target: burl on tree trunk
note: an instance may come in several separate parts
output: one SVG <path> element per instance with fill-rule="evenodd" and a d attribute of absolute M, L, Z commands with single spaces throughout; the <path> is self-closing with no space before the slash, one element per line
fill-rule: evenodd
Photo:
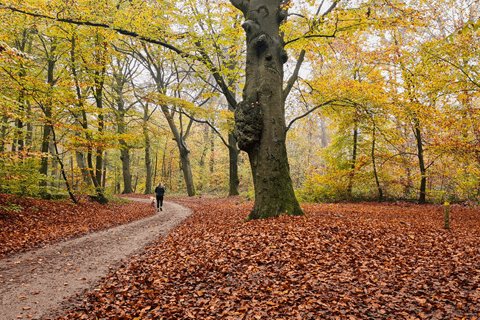
<path fill-rule="evenodd" d="M 255 206 L 248 219 L 265 218 L 284 214 L 293 215 L 299 215 L 303 213 L 295 196 L 291 180 L 286 148 L 286 132 L 283 90 L 283 65 L 287 60 L 287 55 L 284 49 L 284 41 L 279 29 L 280 25 L 287 17 L 287 13 L 283 6 L 286 1 L 274 0 L 252 0 L 237 1 L 231 0 L 232 4 L 243 12 L 246 20 L 243 25 L 247 38 L 246 81 L 243 96 L 243 101 L 238 104 L 235 113 L 235 131 L 240 149 L 248 153 L 253 177 L 255 193 Z"/>

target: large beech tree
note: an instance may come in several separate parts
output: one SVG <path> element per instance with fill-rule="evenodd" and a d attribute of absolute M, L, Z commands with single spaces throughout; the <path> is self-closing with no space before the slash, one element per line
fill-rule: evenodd
<path fill-rule="evenodd" d="M 244 13 L 245 21 L 242 25 L 245 31 L 247 44 L 246 63 L 246 80 L 243 95 L 243 101 L 238 104 L 235 113 L 235 130 L 240 149 L 248 153 L 253 177 L 255 192 L 255 204 L 249 218 L 254 219 L 284 214 L 301 215 L 302 211 L 295 196 L 291 180 L 285 141 L 286 137 L 285 111 L 283 87 L 284 73 L 283 65 L 287 60 L 287 56 L 284 46 L 283 36 L 280 32 L 280 25 L 287 18 L 286 1 L 276 0 L 231 0 L 232 4 Z"/>
<path fill-rule="evenodd" d="M 235 110 L 235 130 L 239 148 L 248 153 L 253 177 L 255 193 L 255 203 L 254 208 L 249 217 L 251 219 L 277 216 L 282 214 L 301 215 L 302 211 L 295 196 L 291 180 L 285 141 L 286 137 L 285 112 L 285 97 L 290 89 L 283 90 L 284 76 L 283 64 L 288 60 L 284 47 L 285 43 L 280 32 L 280 26 L 287 16 L 287 5 L 289 1 L 281 0 L 231 0 L 232 5 L 243 12 L 246 21 L 242 25 L 246 33 L 247 43 L 246 66 L 246 79 L 243 95 L 243 101 L 238 104 Z M 37 17 L 81 25 L 112 29 L 119 33 L 162 46 L 171 50 L 185 57 L 202 60 L 166 42 L 141 35 L 135 32 L 112 26 L 108 24 L 84 21 L 67 18 L 57 18 L 41 13 L 36 13 L 6 5 L 0 2 L 0 8 Z M 207 61 L 203 61 L 210 69 L 220 86 L 225 85 L 222 79 L 218 79 L 218 70 Z"/>

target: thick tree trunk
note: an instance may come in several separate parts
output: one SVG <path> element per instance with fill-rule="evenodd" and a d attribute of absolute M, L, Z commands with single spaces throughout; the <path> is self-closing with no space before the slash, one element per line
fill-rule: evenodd
<path fill-rule="evenodd" d="M 238 191 L 239 186 L 238 165 L 238 159 L 239 151 L 237 147 L 237 141 L 234 134 L 231 132 L 228 136 L 228 140 L 229 146 L 228 145 L 229 157 L 229 196 L 234 196 L 239 195 L 239 189 Z"/>
<path fill-rule="evenodd" d="M 255 192 L 255 201 L 254 208 L 248 218 L 253 219 L 271 217 L 283 214 L 298 215 L 303 214 L 295 195 L 290 175 L 286 146 L 286 131 L 283 92 L 283 65 L 288 58 L 283 48 L 284 42 L 279 31 L 280 24 L 288 14 L 281 8 L 282 0 L 254 0 L 248 1 L 232 0 L 231 2 L 244 13 L 246 20 L 243 25 L 247 38 L 246 79 L 243 95 L 243 101 L 239 103 L 235 111 L 235 129 L 240 149 L 248 153 L 253 177 Z"/>
<path fill-rule="evenodd" d="M 130 148 L 127 147 L 125 141 L 121 140 L 120 143 L 121 148 L 120 153 L 120 157 L 122 164 L 122 171 L 124 186 L 122 193 L 125 194 L 133 193 L 132 178 L 130 167 Z"/>
<path fill-rule="evenodd" d="M 190 159 L 189 155 L 190 151 L 185 148 L 179 146 L 180 152 L 181 164 L 187 191 L 188 196 L 194 196 L 196 193 L 193 181 L 193 175 L 192 173 Z"/>

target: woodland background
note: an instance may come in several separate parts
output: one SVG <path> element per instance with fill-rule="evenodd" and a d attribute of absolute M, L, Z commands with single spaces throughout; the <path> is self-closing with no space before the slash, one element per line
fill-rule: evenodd
<path fill-rule="evenodd" d="M 156 183 L 163 180 L 169 193 L 254 195 L 247 156 L 232 145 L 233 115 L 218 83 L 219 76 L 235 95 L 241 95 L 244 72 L 244 35 L 239 12 L 227 1 L 186 1 L 111 0 L 100 2 L 56 0 L 47 2 L 0 0 L 0 192 L 48 198 L 65 197 L 69 191 L 74 201 L 81 194 L 95 194 L 99 200 L 113 193 L 151 193 Z M 303 201 L 378 200 L 417 200 L 421 202 L 466 201 L 479 202 L 480 193 L 480 3 L 472 0 L 404 1 L 325 1 L 290 2 L 290 17 L 283 26 L 289 58 L 286 75 L 295 74 L 298 60 L 305 60 L 286 104 L 287 138 L 291 175 L 298 197 Z M 232 153 L 238 154 L 238 183 L 232 175 Z M 154 41 L 171 44 L 170 50 Z"/>

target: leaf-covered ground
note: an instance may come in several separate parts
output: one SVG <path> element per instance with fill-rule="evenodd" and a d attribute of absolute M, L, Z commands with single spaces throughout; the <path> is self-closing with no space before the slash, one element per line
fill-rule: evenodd
<path fill-rule="evenodd" d="M 61 319 L 173 319 L 320 319 L 325 318 L 424 319 L 475 319 L 480 316 L 480 210 L 453 206 L 452 232 L 443 230 L 442 208 L 438 206 L 421 206 L 406 204 L 338 204 L 305 206 L 306 216 L 244 222 L 252 203 L 243 203 L 238 199 L 193 199 L 179 201 L 194 209 L 195 213 L 165 239 L 150 246 L 144 253 L 133 258 L 129 264 L 113 273 L 96 289 L 87 295 L 83 305 L 65 315 Z"/>
<path fill-rule="evenodd" d="M 51 201 L 0 194 L 0 257 L 23 251 L 46 244 L 82 235 L 91 232 L 130 222 L 154 214 L 154 210 L 146 204 L 138 203 L 101 205 L 97 203 L 84 201 L 77 206 L 68 201 Z"/>

